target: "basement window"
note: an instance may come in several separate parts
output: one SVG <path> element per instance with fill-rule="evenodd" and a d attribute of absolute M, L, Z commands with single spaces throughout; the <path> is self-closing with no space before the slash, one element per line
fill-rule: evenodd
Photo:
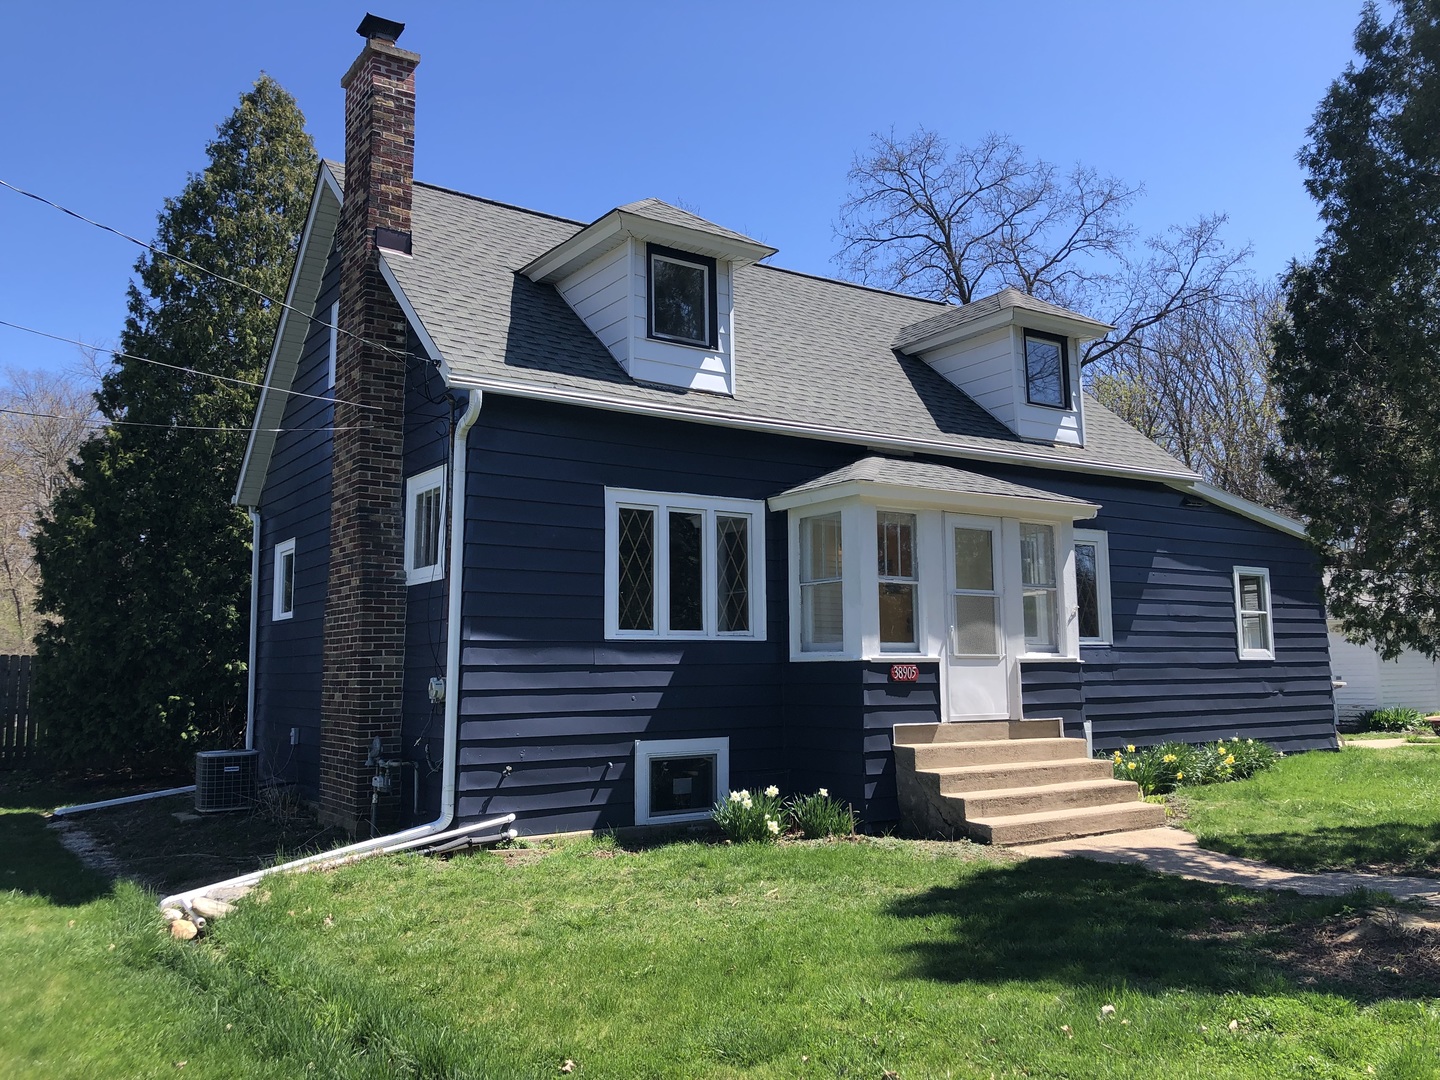
<path fill-rule="evenodd" d="M 651 244 L 647 248 L 648 280 L 648 337 L 712 349 L 716 347 L 717 265 L 713 259 Z"/>
<path fill-rule="evenodd" d="M 764 639 L 764 509 L 762 503 L 694 495 L 606 489 L 606 566 L 605 631 L 608 639 L 639 637 Z"/>
<path fill-rule="evenodd" d="M 635 742 L 635 824 L 640 825 L 707 820 L 717 802 L 729 789 L 728 737 L 706 739 L 644 740 Z"/>
<path fill-rule="evenodd" d="M 445 467 L 440 466 L 408 478 L 406 483 L 405 558 L 406 583 L 410 585 L 434 581 L 443 577 L 444 493 Z"/>
<path fill-rule="evenodd" d="M 1242 660 L 1274 660 L 1273 630 L 1271 620 L 1271 597 L 1268 568 L 1236 566 L 1234 570 L 1234 583 L 1238 657 Z"/>
<path fill-rule="evenodd" d="M 278 621 L 292 618 L 294 614 L 295 590 L 295 564 L 296 542 L 294 537 L 275 545 L 273 563 L 274 578 L 273 583 L 272 618 Z"/>

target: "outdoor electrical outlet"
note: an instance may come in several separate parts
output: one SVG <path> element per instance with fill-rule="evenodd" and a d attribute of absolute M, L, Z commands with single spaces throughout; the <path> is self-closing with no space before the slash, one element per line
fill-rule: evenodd
<path fill-rule="evenodd" d="M 300 729 L 296 726 L 291 726 L 289 740 L 291 746 L 298 746 L 300 739 Z"/>

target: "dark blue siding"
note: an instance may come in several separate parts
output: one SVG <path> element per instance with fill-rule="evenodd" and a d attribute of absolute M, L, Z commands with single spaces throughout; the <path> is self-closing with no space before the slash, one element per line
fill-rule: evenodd
<path fill-rule="evenodd" d="M 318 790 L 323 615 L 329 567 L 332 405 L 311 399 L 291 396 L 281 425 L 287 430 L 277 437 L 259 507 L 262 518 L 257 640 L 255 739 L 264 779 L 294 783 L 312 797 Z M 327 384 L 329 332 L 324 325 L 339 289 L 339 259 L 331 253 L 324 277 L 292 389 L 306 394 L 329 395 L 333 391 Z M 275 545 L 294 536 L 296 543 L 296 592 L 293 618 L 277 621 L 272 618 Z M 298 729 L 299 744 L 291 746 L 291 729 Z"/>

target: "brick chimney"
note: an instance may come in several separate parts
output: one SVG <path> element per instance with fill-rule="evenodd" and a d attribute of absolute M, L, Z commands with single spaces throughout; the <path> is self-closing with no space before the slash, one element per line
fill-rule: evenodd
<path fill-rule="evenodd" d="M 357 29 L 367 42 L 340 83 L 346 94 L 345 181 L 339 240 L 342 264 L 335 397 L 342 402 L 373 406 L 373 410 L 338 403 L 334 415 L 330 562 L 323 645 L 320 799 L 322 820 L 368 833 L 376 739 L 383 759 L 400 757 L 402 689 L 407 599 L 403 564 L 403 420 L 407 338 L 405 317 L 378 271 L 378 249 L 410 251 L 415 115 L 414 71 L 420 56 L 395 46 L 404 25 L 368 15 Z M 376 822 L 381 832 L 393 829 L 398 811 L 397 794 L 382 795 Z"/>

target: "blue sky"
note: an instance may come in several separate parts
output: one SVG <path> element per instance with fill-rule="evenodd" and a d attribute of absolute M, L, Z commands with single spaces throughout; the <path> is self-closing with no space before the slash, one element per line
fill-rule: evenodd
<path fill-rule="evenodd" d="M 1318 226 L 1295 156 L 1319 98 L 1348 62 L 1361 0 L 1257 0 L 982 3 L 717 2 L 457 3 L 371 0 L 375 13 L 408 23 L 401 44 L 419 52 L 416 172 L 418 179 L 587 221 L 622 203 L 654 194 L 779 247 L 776 265 L 832 275 L 833 228 L 851 158 L 875 130 L 933 128 L 957 143 L 1006 132 L 1030 153 L 1066 165 L 1079 161 L 1146 187 L 1132 219 L 1147 234 L 1212 211 L 1230 214 L 1229 241 L 1254 245 L 1253 270 L 1269 277 L 1312 250 Z M 0 177 L 148 240 L 161 204 L 205 164 L 204 145 L 262 69 L 296 95 L 322 156 L 343 157 L 341 76 L 360 47 L 361 4 L 320 2 L 84 4 L 53 0 L 8 11 Z M 0 318 L 101 345 L 114 343 L 123 324 L 125 289 L 138 248 L 0 189 L 0 228 L 12 247 L 0 266 Z M 73 368 L 78 351 L 0 327 L 0 367 Z"/>

